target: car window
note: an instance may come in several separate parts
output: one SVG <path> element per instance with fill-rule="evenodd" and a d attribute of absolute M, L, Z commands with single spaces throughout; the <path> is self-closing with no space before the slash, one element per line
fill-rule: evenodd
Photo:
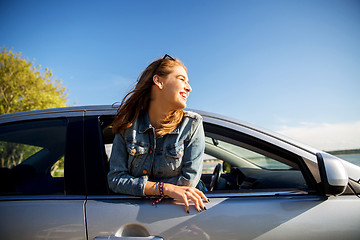
<path fill-rule="evenodd" d="M 1 195 L 26 194 L 64 194 L 64 170 L 66 134 L 66 120 L 62 119 L 55 119 L 53 120 L 42 120 L 16 123 L 0 126 L 0 157 L 1 161 L 0 176 L 0 191 Z"/>
<path fill-rule="evenodd" d="M 256 138 L 230 129 L 226 129 L 219 126 L 212 126 L 205 124 L 205 148 L 206 158 L 211 160 L 204 160 L 204 167 L 203 172 L 211 173 L 217 164 L 221 164 L 222 173 L 217 190 L 235 190 L 242 191 L 257 190 L 286 189 L 308 190 L 308 185 L 301 168 L 301 161 L 300 157 L 274 146 L 267 142 L 264 142 Z M 209 190 L 211 178 L 203 174 L 202 179 Z M 209 165 L 213 166 L 209 170 Z"/>
<path fill-rule="evenodd" d="M 51 168 L 51 169 L 50 173 L 52 177 L 64 177 L 64 161 L 65 157 L 64 156 L 60 158 Z"/>
<path fill-rule="evenodd" d="M 271 170 L 282 170 L 291 169 L 292 167 L 270 157 L 265 156 L 256 152 L 249 150 L 240 146 L 223 141 L 215 139 L 208 137 L 205 138 L 206 146 L 211 144 L 217 147 L 219 152 L 222 151 L 225 153 L 232 154 L 238 157 L 240 161 L 245 161 L 261 168 Z M 204 160 L 209 161 L 222 162 L 221 160 L 216 158 L 209 155 L 205 155 Z"/>

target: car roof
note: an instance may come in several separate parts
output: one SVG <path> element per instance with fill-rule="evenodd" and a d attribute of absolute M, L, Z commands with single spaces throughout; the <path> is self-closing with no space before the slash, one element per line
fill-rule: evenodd
<path fill-rule="evenodd" d="M 0 124 L 8 123 L 16 121 L 21 121 L 39 119 L 51 118 L 70 117 L 74 117 L 102 115 L 112 115 L 116 114 L 117 109 L 119 105 L 112 104 L 114 105 L 103 105 L 81 106 L 77 106 L 57 108 L 46 109 L 27 111 L 0 115 Z M 204 118 L 204 122 L 216 124 L 221 126 L 233 128 L 237 128 L 243 130 L 260 133 L 273 138 L 278 139 L 292 145 L 300 148 L 310 153 L 314 154 L 321 151 L 318 150 L 298 142 L 292 139 L 277 133 L 270 131 L 240 120 L 218 114 L 204 111 L 189 109 L 185 109 L 187 110 L 195 112 L 199 114 Z"/>
<path fill-rule="evenodd" d="M 36 110 L 26 111 L 0 115 L 0 123 L 4 123 L 16 121 L 30 120 L 33 119 L 48 118 L 65 117 L 69 117 L 84 116 L 84 112 L 100 112 L 98 111 L 105 112 L 102 114 L 111 114 L 116 112 L 117 106 L 107 105 L 100 105 L 98 106 L 77 106 L 69 107 L 55 108 Z M 104 113 L 108 111 L 110 113 Z"/>

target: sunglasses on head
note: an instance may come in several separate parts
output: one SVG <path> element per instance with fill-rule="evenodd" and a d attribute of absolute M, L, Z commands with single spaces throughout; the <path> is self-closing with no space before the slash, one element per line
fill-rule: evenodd
<path fill-rule="evenodd" d="M 159 67 L 165 58 L 166 59 L 167 59 L 175 61 L 175 59 L 169 55 L 167 54 L 164 55 L 164 56 L 159 62 L 154 70 L 152 75 L 154 75 L 156 71 Z"/>

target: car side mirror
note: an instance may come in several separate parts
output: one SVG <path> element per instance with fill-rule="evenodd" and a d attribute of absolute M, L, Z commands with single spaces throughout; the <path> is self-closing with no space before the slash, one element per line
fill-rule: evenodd
<path fill-rule="evenodd" d="M 323 193 L 326 195 L 337 195 L 342 194 L 345 190 L 348 184 L 348 175 L 340 159 L 337 158 L 329 154 L 323 152 L 321 153 L 316 153 L 318 164 L 322 185 Z"/>

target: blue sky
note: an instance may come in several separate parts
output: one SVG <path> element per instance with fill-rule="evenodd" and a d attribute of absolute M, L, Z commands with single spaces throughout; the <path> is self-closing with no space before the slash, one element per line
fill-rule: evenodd
<path fill-rule="evenodd" d="M 182 60 L 188 68 L 190 83 L 193 89 L 188 101 L 188 107 L 234 117 L 298 139 L 304 142 L 326 150 L 360 147 L 360 1 L 344 0 L 304 0 L 194 1 L 38 1 L 2 0 L 0 4 L 0 46 L 11 48 L 44 67 L 48 67 L 69 91 L 69 105 L 82 105 L 112 104 L 119 101 L 132 88 L 140 72 L 152 61 L 167 53 Z M 316 138 L 310 136 L 317 132 Z"/>

